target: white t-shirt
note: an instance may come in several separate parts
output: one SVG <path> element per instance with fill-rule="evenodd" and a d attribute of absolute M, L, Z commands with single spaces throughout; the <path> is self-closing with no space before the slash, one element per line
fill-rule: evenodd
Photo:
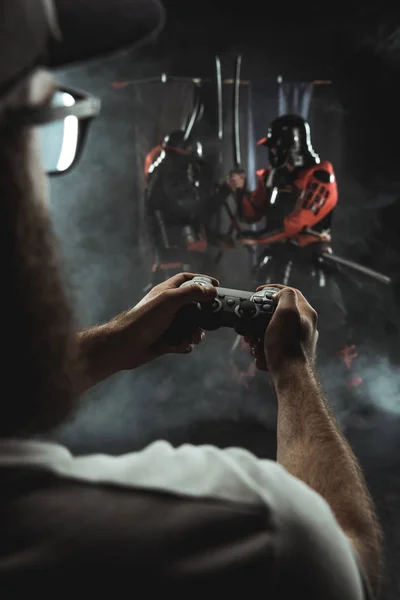
<path fill-rule="evenodd" d="M 73 486 L 76 506 L 80 505 L 79 498 L 95 489 L 114 490 L 113 505 L 117 506 L 120 496 L 115 492 L 121 489 L 130 492 L 132 496 L 143 493 L 154 495 L 166 494 L 180 503 L 185 502 L 192 507 L 202 503 L 220 510 L 221 505 L 240 512 L 243 507 L 260 515 L 265 514 L 265 527 L 271 534 L 266 555 L 266 563 L 272 554 L 279 563 L 279 576 L 282 582 L 277 589 L 285 589 L 285 576 L 298 576 L 299 564 L 307 583 L 301 583 L 309 596 L 307 600 L 345 600 L 364 600 L 366 596 L 363 581 L 352 544 L 340 528 L 328 504 L 321 496 L 274 461 L 259 459 L 247 451 L 239 448 L 220 449 L 207 445 L 201 446 L 185 445 L 175 448 L 165 441 L 156 441 L 141 451 L 118 456 L 100 454 L 73 456 L 67 448 L 57 444 L 25 440 L 2 440 L 0 444 L 0 473 L 26 472 L 47 473 L 53 483 L 62 481 L 64 488 Z M 35 491 L 46 505 L 50 486 L 37 484 Z M 241 544 L 240 552 L 244 561 L 246 552 Z M 69 512 L 65 519 L 78 519 Z M 0 557 L 0 575 L 2 572 L 2 561 Z M 210 553 L 214 543 L 210 539 Z M 26 511 L 34 510 L 29 504 Z M 315 581 L 315 595 L 312 589 Z M 199 519 L 193 515 L 192 521 Z"/>

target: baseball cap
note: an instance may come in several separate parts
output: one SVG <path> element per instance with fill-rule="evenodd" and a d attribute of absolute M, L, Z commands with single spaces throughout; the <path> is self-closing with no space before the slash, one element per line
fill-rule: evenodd
<path fill-rule="evenodd" d="M 35 66 L 44 65 L 54 68 L 103 56 L 125 48 L 135 47 L 155 37 L 165 23 L 165 12 L 160 0 L 0 0 L 0 94 L 14 84 L 21 77 Z"/>
<path fill-rule="evenodd" d="M 160 32 L 165 22 L 164 8 L 159 0 L 0 0 L 0 98 L 37 67 L 46 66 L 55 68 L 104 56 L 125 48 L 130 49 L 150 40 Z M 6 123 L 10 126 L 33 126 L 39 129 L 40 148 L 43 168 L 49 174 L 53 175 L 66 173 L 76 164 L 80 157 L 91 121 L 100 113 L 100 100 L 89 94 L 78 90 L 61 88 L 54 90 L 52 100 L 45 106 L 34 109 L 27 107 L 8 112 Z"/>

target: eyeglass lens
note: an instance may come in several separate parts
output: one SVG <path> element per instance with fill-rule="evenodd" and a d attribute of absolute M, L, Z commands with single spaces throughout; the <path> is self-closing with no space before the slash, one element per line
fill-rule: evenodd
<path fill-rule="evenodd" d="M 38 128 L 39 132 L 39 146 L 41 154 L 43 167 L 46 173 L 61 173 L 70 168 L 74 161 L 77 154 L 79 141 L 79 119 L 75 116 L 67 116 L 65 119 L 43 125 Z M 64 91 L 56 91 L 52 99 L 51 106 L 54 108 L 73 106 L 76 101 L 72 94 Z"/>

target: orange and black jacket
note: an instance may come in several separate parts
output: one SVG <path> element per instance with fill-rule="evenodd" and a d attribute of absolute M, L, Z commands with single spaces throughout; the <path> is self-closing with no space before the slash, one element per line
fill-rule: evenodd
<path fill-rule="evenodd" d="M 301 246 L 317 241 L 316 237 L 307 235 L 307 229 L 320 232 L 329 230 L 332 213 L 338 201 L 337 183 L 332 164 L 326 160 L 311 167 L 295 171 L 294 175 L 273 182 L 272 187 L 266 187 L 270 174 L 270 169 L 257 171 L 257 186 L 254 192 L 237 193 L 238 209 L 238 215 L 241 220 L 247 223 L 255 223 L 266 217 L 267 227 L 263 234 L 249 242 L 255 244 L 266 244 L 290 240 L 294 240 Z"/>

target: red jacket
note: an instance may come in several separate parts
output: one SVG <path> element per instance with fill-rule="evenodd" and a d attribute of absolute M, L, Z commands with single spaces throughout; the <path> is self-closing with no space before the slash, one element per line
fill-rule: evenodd
<path fill-rule="evenodd" d="M 303 169 L 299 174 L 293 185 L 294 190 L 290 188 L 277 191 L 294 191 L 298 196 L 295 206 L 291 213 L 283 219 L 282 228 L 279 232 L 272 232 L 254 240 L 248 240 L 249 244 L 265 244 L 299 237 L 299 244 L 304 245 L 316 240 L 315 236 L 299 235 L 304 229 L 312 229 L 330 213 L 336 206 L 338 198 L 337 184 L 332 164 L 326 160 L 307 169 Z M 271 191 L 265 187 L 270 169 L 257 171 L 257 186 L 254 192 L 246 194 L 242 200 L 242 211 L 243 219 L 248 223 L 254 223 L 266 216 L 268 221 L 268 211 Z"/>

